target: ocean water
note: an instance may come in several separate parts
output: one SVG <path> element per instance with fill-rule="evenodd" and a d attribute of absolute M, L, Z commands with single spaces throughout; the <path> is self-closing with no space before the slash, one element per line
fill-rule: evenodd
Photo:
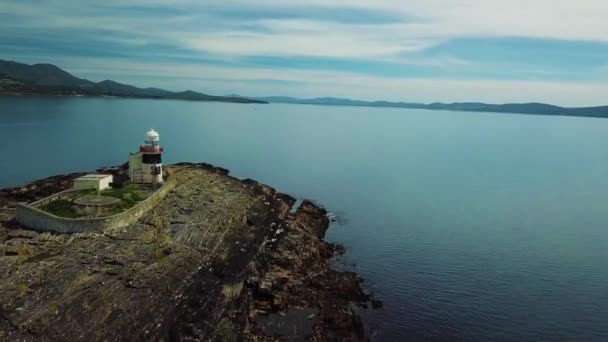
<path fill-rule="evenodd" d="M 328 239 L 346 245 L 348 252 L 337 266 L 353 269 L 366 279 L 365 286 L 384 302 L 384 307 L 367 315 L 375 341 L 608 341 L 608 120 L 596 119 L 502 114 L 273 104 L 254 105 L 148 100 L 25 97 L 21 98 L 0 98 L 0 187 L 16 186 L 46 176 L 124 163 L 144 139 L 146 130 L 153 128 L 159 131 L 167 163 L 183 161 L 206 162 L 227 168 L 237 177 L 257 179 L 297 198 L 311 198 L 339 215 L 341 221 L 328 232 Z"/>

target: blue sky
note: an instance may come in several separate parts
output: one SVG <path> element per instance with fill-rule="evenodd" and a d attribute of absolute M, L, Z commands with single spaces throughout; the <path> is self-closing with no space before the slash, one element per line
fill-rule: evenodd
<path fill-rule="evenodd" d="M 263 0 L 254 1 L 232 0 L 211 1 L 185 0 L 80 1 L 76 0 L 3 0 L 0 9 L 0 58 L 30 63 L 51 62 L 79 76 L 96 81 L 111 79 L 140 86 L 152 86 L 175 90 L 189 89 L 219 95 L 235 93 L 252 96 L 285 95 L 304 97 L 327 96 L 424 102 L 445 101 L 523 102 L 536 101 L 575 106 L 608 104 L 608 2 L 601 0 L 407 0 L 324 0 L 295 1 Z"/>

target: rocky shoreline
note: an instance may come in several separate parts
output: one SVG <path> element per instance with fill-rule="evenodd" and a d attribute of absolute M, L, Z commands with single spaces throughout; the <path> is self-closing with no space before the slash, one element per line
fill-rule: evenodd
<path fill-rule="evenodd" d="M 69 187 L 79 173 L 42 179 L 23 187 L 0 190 L 0 340 L 57 340 L 115 341 L 153 340 L 190 341 L 205 340 L 228 341 L 305 341 L 367 341 L 363 322 L 357 313 L 358 307 L 381 305 L 361 289 L 362 279 L 352 272 L 340 272 L 330 269 L 330 258 L 344 251 L 342 247 L 323 241 L 329 222 L 326 210 L 305 199 L 294 212 L 295 199 L 253 180 L 240 180 L 228 175 L 227 170 L 206 164 L 181 163 L 168 168 L 178 184 L 160 204 L 136 223 L 123 229 L 93 233 L 58 234 L 38 233 L 19 226 L 13 219 L 15 203 L 33 201 Z"/>

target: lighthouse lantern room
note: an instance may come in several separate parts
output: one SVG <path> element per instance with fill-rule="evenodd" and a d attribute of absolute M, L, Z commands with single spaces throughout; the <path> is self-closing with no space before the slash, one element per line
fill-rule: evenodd
<path fill-rule="evenodd" d="M 145 144 L 141 145 L 138 152 L 129 154 L 129 175 L 132 183 L 155 184 L 163 183 L 162 166 L 162 157 L 163 149 L 159 143 L 159 134 L 152 129 L 147 132 L 147 139 L 145 140 Z"/>

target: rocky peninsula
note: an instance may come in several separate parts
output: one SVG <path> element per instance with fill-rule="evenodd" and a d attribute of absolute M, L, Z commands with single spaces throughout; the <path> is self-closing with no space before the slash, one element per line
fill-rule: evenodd
<path fill-rule="evenodd" d="M 283 341 L 355 341 L 368 340 L 357 308 L 381 305 L 362 290 L 362 279 L 352 272 L 340 272 L 330 269 L 330 259 L 344 249 L 323 240 L 330 222 L 324 209 L 307 200 L 294 209 L 295 199 L 272 188 L 252 180 L 239 180 L 229 175 L 227 170 L 206 164 L 182 163 L 167 168 L 177 184 L 158 205 L 135 223 L 125 228 L 96 232 L 65 234 L 40 233 L 20 226 L 14 219 L 15 203 L 34 201 L 68 188 L 81 173 L 46 178 L 22 187 L 0 190 L 0 340 L 41 341 L 199 341 Z"/>

